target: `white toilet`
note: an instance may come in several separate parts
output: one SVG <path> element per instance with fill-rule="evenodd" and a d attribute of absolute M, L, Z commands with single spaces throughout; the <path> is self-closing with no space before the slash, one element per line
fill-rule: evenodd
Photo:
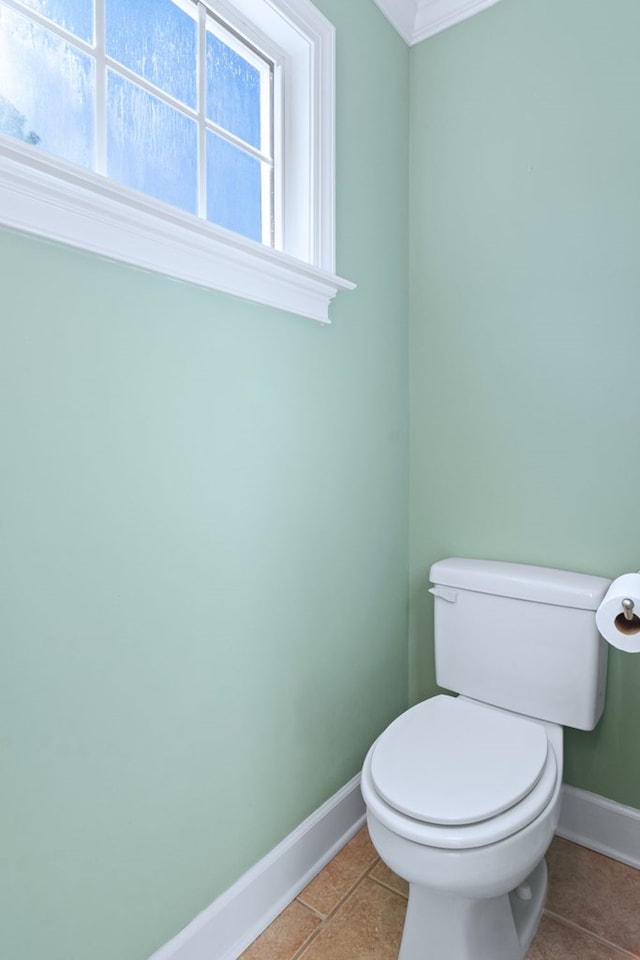
<path fill-rule="evenodd" d="M 522 960 L 534 936 L 543 908 L 547 883 L 544 857 L 559 820 L 563 759 L 563 725 L 592 730 L 603 712 L 608 648 L 596 629 L 594 614 L 611 581 L 601 578 L 532 566 L 481 560 L 449 559 L 435 563 L 429 572 L 435 598 L 436 681 L 459 696 L 437 695 L 406 711 L 387 728 L 369 750 L 361 777 L 370 836 L 383 862 L 411 884 L 399 960 Z"/>

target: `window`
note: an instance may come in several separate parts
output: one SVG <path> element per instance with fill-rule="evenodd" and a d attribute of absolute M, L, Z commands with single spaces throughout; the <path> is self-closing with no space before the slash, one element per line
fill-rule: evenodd
<path fill-rule="evenodd" d="M 326 320 L 328 304 L 338 289 L 354 286 L 333 276 L 333 29 L 307 0 L 136 0 L 0 0 L 0 221 L 202 284 Z"/>

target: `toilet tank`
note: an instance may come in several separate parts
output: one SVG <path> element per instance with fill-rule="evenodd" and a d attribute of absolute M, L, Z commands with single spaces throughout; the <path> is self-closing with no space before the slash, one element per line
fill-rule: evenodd
<path fill-rule="evenodd" d="M 454 558 L 436 562 L 429 571 L 435 599 L 435 639 L 436 679 L 440 686 L 480 701 L 543 720 L 586 730 L 593 729 L 601 716 L 604 706 L 608 646 L 596 629 L 595 612 L 611 582 L 604 578 L 528 565 L 503 562 Z"/>

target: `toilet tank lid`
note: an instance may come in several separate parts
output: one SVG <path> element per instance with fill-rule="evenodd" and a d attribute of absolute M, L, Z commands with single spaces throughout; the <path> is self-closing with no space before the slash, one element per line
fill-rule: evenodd
<path fill-rule="evenodd" d="M 611 582 L 605 578 L 532 565 L 499 561 L 458 558 L 450 558 L 435 562 L 430 569 L 430 581 L 434 584 L 488 594 L 586 610 L 597 610 Z"/>

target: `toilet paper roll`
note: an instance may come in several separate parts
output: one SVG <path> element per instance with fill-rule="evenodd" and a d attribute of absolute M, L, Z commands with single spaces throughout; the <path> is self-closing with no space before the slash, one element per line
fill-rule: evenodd
<path fill-rule="evenodd" d="M 609 644 L 626 652 L 640 653 L 640 573 L 630 573 L 621 576 L 613 581 L 596 612 L 596 624 L 600 633 Z M 630 616 L 625 616 L 625 607 Z"/>

